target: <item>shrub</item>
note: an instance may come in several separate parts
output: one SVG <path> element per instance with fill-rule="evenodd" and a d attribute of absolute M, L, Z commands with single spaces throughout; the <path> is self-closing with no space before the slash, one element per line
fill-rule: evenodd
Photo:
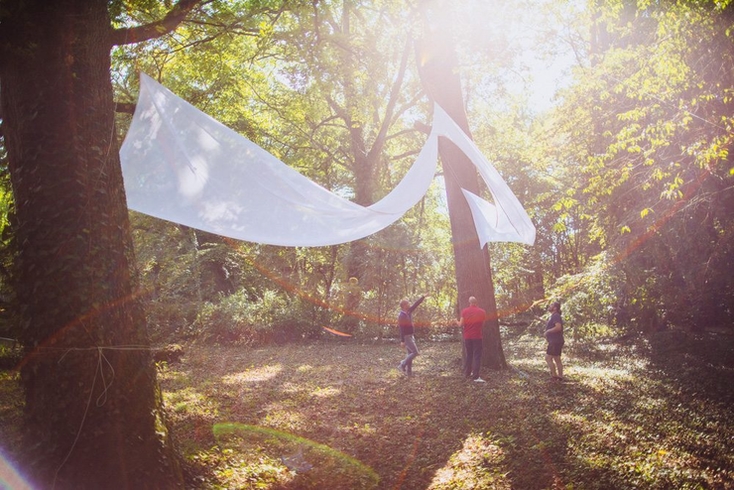
<path fill-rule="evenodd" d="M 611 328 L 617 326 L 622 328 L 626 327 L 619 320 L 621 310 L 625 307 L 623 299 L 626 295 L 625 277 L 622 271 L 607 259 L 606 254 L 600 254 L 584 271 L 578 274 L 561 276 L 547 292 L 549 301 L 561 301 L 564 323 L 568 326 L 568 335 L 577 340 L 598 336 L 607 336 L 612 332 Z"/>
<path fill-rule="evenodd" d="M 269 289 L 259 298 L 252 300 L 243 289 L 230 295 L 222 296 L 218 303 L 206 302 L 196 320 L 200 339 L 208 342 L 225 343 L 233 342 L 242 345 L 261 345 L 286 342 L 315 336 L 321 329 L 314 321 L 314 307 L 298 299 L 293 300 L 289 296 Z"/>

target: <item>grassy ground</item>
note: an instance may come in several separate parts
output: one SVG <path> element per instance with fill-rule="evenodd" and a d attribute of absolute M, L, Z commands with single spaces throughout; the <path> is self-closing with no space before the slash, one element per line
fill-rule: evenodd
<path fill-rule="evenodd" d="M 341 489 L 578 488 L 734 488 L 734 416 L 731 409 L 734 356 L 731 338 L 719 335 L 696 337 L 666 332 L 645 341 L 597 344 L 592 347 L 567 349 L 567 382 L 560 384 L 548 383 L 540 339 L 522 338 L 506 342 L 505 349 L 511 370 L 485 373 L 486 385 L 468 382 L 459 375 L 460 343 L 419 343 L 423 353 L 415 360 L 415 377 L 407 379 L 394 367 L 403 354 L 395 344 L 363 345 L 346 342 L 256 349 L 199 347 L 190 349 L 182 364 L 164 367 L 161 380 L 180 446 L 192 464 L 192 477 L 203 488 Z"/>
<path fill-rule="evenodd" d="M 504 347 L 510 370 L 484 373 L 487 384 L 470 383 L 459 376 L 460 344 L 456 342 L 430 343 L 418 340 L 422 352 L 414 364 L 415 377 L 407 379 L 395 368 L 403 353 L 394 343 L 360 345 L 349 341 L 252 349 L 225 347 L 188 346 L 181 362 L 160 366 L 161 385 L 177 442 L 188 463 L 189 487 L 207 489 L 548 489 L 555 488 L 604 489 L 734 488 L 734 341 L 731 335 L 663 332 L 645 339 L 566 346 L 567 381 L 560 384 L 548 382 L 541 338 L 506 338 Z M 0 375 L 0 441 L 13 434 L 8 424 L 16 424 L 19 404 L 4 401 L 17 396 L 10 375 Z"/>

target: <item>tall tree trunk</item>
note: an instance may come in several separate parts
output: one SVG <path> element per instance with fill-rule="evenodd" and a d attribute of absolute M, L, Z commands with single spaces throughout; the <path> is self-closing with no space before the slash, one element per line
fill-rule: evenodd
<path fill-rule="evenodd" d="M 480 306 L 486 310 L 488 316 L 483 328 L 483 348 L 482 365 L 492 369 L 505 369 L 506 363 L 501 342 L 497 309 L 492 278 L 488 247 L 480 248 L 470 209 L 460 189 L 463 188 L 479 195 L 479 187 L 476 170 L 473 164 L 459 148 L 448 140 L 441 138 L 439 149 L 444 175 L 455 259 L 455 268 L 459 305 L 468 306 L 468 296 L 475 296 Z M 440 26 L 432 30 L 426 21 L 426 31 L 423 40 L 416 45 L 420 76 L 426 93 L 445 110 L 467 135 L 471 136 L 466 115 L 458 70 L 458 64 L 449 31 L 450 23 L 441 18 Z"/>
<path fill-rule="evenodd" d="M 28 352 L 20 370 L 26 397 L 27 473 L 35 476 L 37 488 L 109 489 L 120 488 L 181 488 L 182 475 L 168 439 L 154 367 L 149 351 L 144 314 L 133 286 L 133 261 L 129 225 L 114 125 L 113 95 L 110 80 L 110 23 L 106 0 L 5 0 L 0 23 L 0 59 L 1 103 L 17 216 L 17 292 L 22 311 L 22 340 Z"/>

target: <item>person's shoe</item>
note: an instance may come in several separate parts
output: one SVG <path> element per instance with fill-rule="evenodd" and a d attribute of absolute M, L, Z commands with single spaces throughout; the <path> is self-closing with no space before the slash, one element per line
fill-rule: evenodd
<path fill-rule="evenodd" d="M 476 383 L 486 383 L 486 381 L 479 377 L 478 377 L 473 380 Z"/>
<path fill-rule="evenodd" d="M 402 361 L 400 362 L 398 366 L 399 371 L 406 373 L 406 368 Z"/>

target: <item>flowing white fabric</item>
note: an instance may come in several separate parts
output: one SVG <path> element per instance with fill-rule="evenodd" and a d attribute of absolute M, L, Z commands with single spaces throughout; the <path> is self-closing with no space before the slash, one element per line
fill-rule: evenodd
<path fill-rule="evenodd" d="M 465 189 L 461 189 L 471 210 L 476 230 L 482 247 L 488 242 L 517 242 L 529 245 L 534 245 L 536 231 L 522 205 L 494 167 L 484 156 L 475 144 L 443 110 L 437 104 L 434 109 L 434 132 L 449 139 L 460 148 L 474 164 L 483 180 L 486 184 L 494 200 L 494 205 Z"/>
<path fill-rule="evenodd" d="M 488 241 L 513 241 L 533 245 L 535 229 L 524 210 L 497 172 L 481 154 L 474 144 L 439 106 L 435 107 L 433 130 L 413 165 L 399 184 L 385 197 L 369 207 L 360 206 L 321 187 L 258 146 L 181 99 L 146 75 L 141 73 L 140 93 L 134 117 L 120 152 L 128 205 L 130 209 L 152 216 L 231 238 L 266 244 L 286 246 L 326 246 L 357 240 L 381 230 L 397 220 L 424 196 L 434 176 L 438 153 L 438 136 L 445 136 L 458 145 L 475 164 L 493 196 L 496 206 L 472 194 L 467 195 L 482 247 Z"/>

